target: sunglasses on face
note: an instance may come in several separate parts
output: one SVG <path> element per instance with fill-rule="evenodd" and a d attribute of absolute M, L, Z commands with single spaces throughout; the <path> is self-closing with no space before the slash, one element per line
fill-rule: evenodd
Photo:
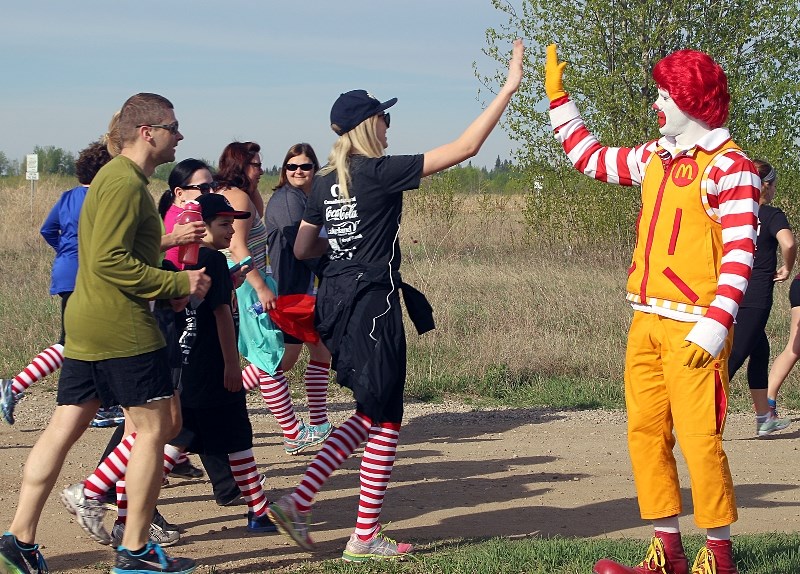
<path fill-rule="evenodd" d="M 390 113 L 386 112 L 379 116 L 383 118 L 387 128 L 391 127 L 390 126 Z"/>
<path fill-rule="evenodd" d="M 312 163 L 295 164 L 291 163 L 286 163 L 286 170 L 292 172 L 293 172 L 299 169 L 306 172 L 311 171 L 314 167 Z"/>
<path fill-rule="evenodd" d="M 205 195 L 211 192 L 217 188 L 217 182 L 213 182 L 211 183 L 202 183 L 198 184 L 181 186 L 182 189 L 187 190 L 198 190 L 201 194 Z"/>
<path fill-rule="evenodd" d="M 173 135 L 177 135 L 179 131 L 179 121 L 174 122 L 169 124 L 140 124 L 136 126 L 136 128 L 145 127 L 157 128 L 164 129 L 168 131 Z"/>

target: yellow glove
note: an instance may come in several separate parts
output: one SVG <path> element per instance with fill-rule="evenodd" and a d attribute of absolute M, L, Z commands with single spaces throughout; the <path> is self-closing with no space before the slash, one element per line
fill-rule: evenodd
<path fill-rule="evenodd" d="M 567 64 L 566 62 L 558 62 L 557 52 L 557 48 L 556 44 L 550 44 L 547 48 L 545 71 L 545 81 L 544 83 L 545 91 L 550 101 L 566 96 L 564 89 L 562 80 L 563 72 Z"/>
<path fill-rule="evenodd" d="M 684 341 L 681 346 L 682 352 L 682 364 L 690 368 L 705 368 L 716 358 L 694 342 Z"/>

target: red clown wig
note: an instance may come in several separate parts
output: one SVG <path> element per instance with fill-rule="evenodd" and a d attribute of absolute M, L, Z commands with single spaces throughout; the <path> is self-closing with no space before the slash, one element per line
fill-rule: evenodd
<path fill-rule="evenodd" d="M 692 117 L 705 123 L 712 128 L 722 127 L 728 119 L 730 96 L 728 90 L 727 78 L 721 67 L 708 55 L 699 51 L 686 49 L 674 52 L 661 60 L 655 65 L 652 74 L 659 88 L 667 90 L 679 109 Z"/>

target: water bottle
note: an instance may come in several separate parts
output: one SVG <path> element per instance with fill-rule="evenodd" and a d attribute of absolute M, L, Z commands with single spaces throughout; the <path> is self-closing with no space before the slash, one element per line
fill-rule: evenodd
<path fill-rule="evenodd" d="M 263 313 L 264 309 L 262 304 L 259 300 L 257 302 L 250 306 L 248 309 L 252 316 L 257 317 Z"/>
<path fill-rule="evenodd" d="M 203 222 L 201 206 L 198 202 L 191 200 L 185 203 L 184 207 L 184 211 L 180 214 L 176 220 L 176 224 L 184 224 L 192 222 Z M 197 265 L 200 243 L 191 243 L 179 246 L 178 257 L 179 261 L 184 265 Z"/>

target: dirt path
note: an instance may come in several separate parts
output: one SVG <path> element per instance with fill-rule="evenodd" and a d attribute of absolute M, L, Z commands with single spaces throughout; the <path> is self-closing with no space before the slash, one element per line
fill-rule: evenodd
<path fill-rule="evenodd" d="M 392 483 L 386 497 L 383 516 L 395 538 L 419 544 L 462 537 L 553 535 L 589 537 L 649 537 L 650 528 L 639 519 L 625 442 L 625 414 L 616 412 L 562 412 L 533 409 L 471 411 L 460 405 L 409 405 Z M 355 455 L 327 484 L 315 505 L 313 533 L 319 549 L 313 555 L 301 552 L 279 535 L 251 535 L 245 530 L 245 506 L 222 508 L 213 503 L 209 482 L 175 479 L 162 491 L 161 512 L 184 529 L 181 543 L 170 551 L 195 558 L 203 565 L 197 572 L 238 573 L 267 571 L 308 561 L 339 557 L 354 524 L 357 501 L 358 459 Z M 732 467 L 741 515 L 733 533 L 796 531 L 800 525 L 800 480 L 798 476 L 800 423 L 768 439 L 753 439 L 754 422 L 750 415 L 729 416 L 725 445 Z M 54 492 L 45 508 L 37 535 L 52 572 L 84 573 L 109 570 L 113 551 L 90 540 L 66 512 Z M 0 426 L 2 494 L 0 498 L 0 524 L 5 528 L 12 518 L 23 463 L 52 409 L 54 394 L 40 389 L 31 393 L 18 407 L 18 422 L 14 427 Z M 251 396 L 255 449 L 260 468 L 267 473 L 269 490 L 274 498 L 286 492 L 299 480 L 311 455 L 285 456 L 275 423 L 259 403 L 260 397 Z M 111 432 L 107 429 L 90 429 L 71 452 L 57 487 L 81 480 L 91 471 Z M 344 400 L 332 404 L 334 423 L 349 416 L 352 406 Z M 681 470 L 686 514 L 692 511 L 688 477 L 682 465 Z M 684 533 L 698 532 L 688 517 L 681 520 Z"/>

